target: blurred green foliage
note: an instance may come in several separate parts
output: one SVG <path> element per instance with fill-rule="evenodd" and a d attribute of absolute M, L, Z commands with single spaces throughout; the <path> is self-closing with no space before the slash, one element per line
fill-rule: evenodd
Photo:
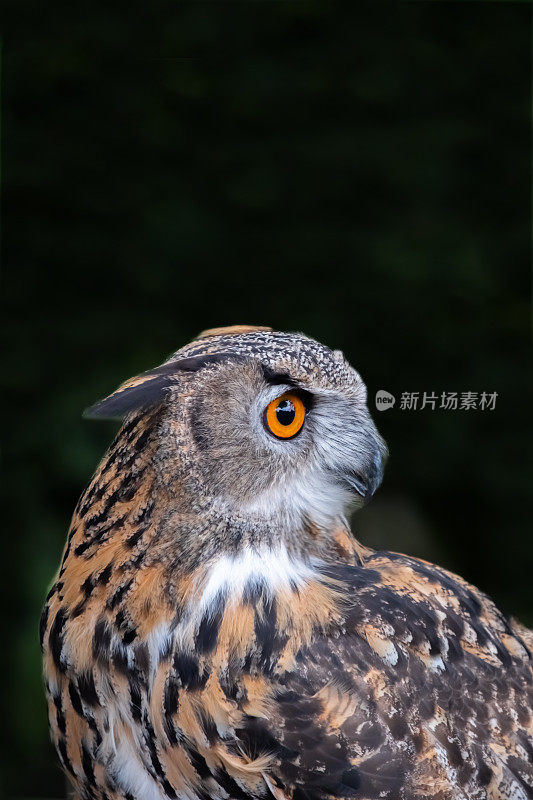
<path fill-rule="evenodd" d="M 492 594 L 505 609 L 533 623 L 531 521 L 529 279 L 529 71 L 531 6 L 525 3 L 436 3 L 365 4 L 352 9 L 306 3 L 160 5 L 126 20 L 95 11 L 82 20 L 71 7 L 32 18 L 18 40 L 6 40 L 4 54 L 4 145 L 5 229 L 4 320 L 8 350 L 3 375 L 9 407 L 3 434 L 7 554 L 4 571 L 8 671 L 3 683 L 10 741 L 2 750 L 6 795 L 62 796 L 64 783 L 49 745 L 37 637 L 39 611 L 59 559 L 71 511 L 111 437 L 114 427 L 81 421 L 81 410 L 127 377 L 156 364 L 206 326 L 244 322 L 302 331 L 343 350 L 368 382 L 371 409 L 375 391 L 498 391 L 495 412 L 391 411 L 375 415 L 392 453 L 382 491 L 354 522 L 363 541 L 437 559 Z"/>

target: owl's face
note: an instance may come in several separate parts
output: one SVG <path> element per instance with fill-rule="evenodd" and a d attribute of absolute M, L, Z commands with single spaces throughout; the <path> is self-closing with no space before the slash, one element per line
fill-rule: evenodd
<path fill-rule="evenodd" d="M 386 447 L 368 413 L 365 387 L 360 377 L 349 365 L 339 351 L 333 351 L 299 335 L 280 334 L 276 349 L 263 342 L 248 353 L 237 346 L 247 344 L 247 336 L 232 337 L 232 342 L 220 341 L 218 353 L 225 353 L 218 363 L 209 364 L 195 372 L 193 393 L 185 400 L 186 416 L 196 456 L 196 466 L 202 477 L 202 482 L 221 506 L 251 515 L 299 524 L 303 519 L 325 527 L 349 505 L 361 503 L 372 495 L 380 483 L 386 454 Z M 182 413 L 184 400 L 178 390 L 173 402 L 176 412 Z"/>
<path fill-rule="evenodd" d="M 178 351 L 165 364 L 128 383 L 90 411 L 94 417 L 128 413 L 150 404 L 164 404 L 167 424 L 160 429 L 161 449 L 166 452 L 165 471 L 170 453 L 181 481 L 191 482 L 192 492 L 214 504 L 221 515 L 235 514 L 293 528 L 307 523 L 325 529 L 351 504 L 360 504 L 372 495 L 380 483 L 387 450 L 366 408 L 366 389 L 359 375 L 346 361 L 340 351 L 334 351 L 303 335 L 240 327 L 209 333 Z"/>

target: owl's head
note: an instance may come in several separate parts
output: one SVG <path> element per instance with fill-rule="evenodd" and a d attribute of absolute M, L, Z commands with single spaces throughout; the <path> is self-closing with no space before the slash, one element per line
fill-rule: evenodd
<path fill-rule="evenodd" d="M 198 338 L 171 356 L 163 365 L 129 381 L 104 400 L 89 409 L 88 417 L 127 417 L 161 406 L 158 435 L 159 456 L 169 480 L 173 469 L 182 486 L 187 484 L 198 502 L 210 502 L 223 514 L 259 519 L 290 527 L 311 523 L 321 529 L 328 528 L 350 505 L 360 504 L 372 496 L 380 483 L 387 451 L 366 407 L 366 388 L 359 374 L 347 363 L 341 351 L 328 348 L 301 334 L 276 332 L 267 327 L 236 326 L 206 331 Z"/>

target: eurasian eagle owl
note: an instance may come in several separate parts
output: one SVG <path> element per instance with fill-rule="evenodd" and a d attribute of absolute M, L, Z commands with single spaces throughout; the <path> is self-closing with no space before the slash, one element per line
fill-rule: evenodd
<path fill-rule="evenodd" d="M 75 510 L 60 569 L 43 611 L 41 631 L 52 734 L 62 764 L 80 799 L 95 800 L 221 799 L 325 800 L 329 798 L 476 800 L 533 797 L 531 633 L 501 614 L 489 598 L 454 574 L 412 557 L 367 549 L 352 537 L 344 514 L 348 506 L 369 499 L 380 483 L 387 450 L 368 413 L 364 383 L 342 355 L 304 336 L 245 326 L 208 331 L 158 367 L 132 380 L 91 409 L 92 416 L 123 417 L 123 425 Z"/>

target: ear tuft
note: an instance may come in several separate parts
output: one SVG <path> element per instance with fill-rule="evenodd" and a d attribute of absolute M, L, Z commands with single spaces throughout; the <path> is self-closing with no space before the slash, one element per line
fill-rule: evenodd
<path fill-rule="evenodd" d="M 154 406 L 163 402 L 165 396 L 171 385 L 171 378 L 167 375 L 156 375 L 149 373 L 128 380 L 109 396 L 96 403 L 84 411 L 83 417 L 89 419 L 111 419 L 120 420 L 129 413 L 133 411 Z"/>
<path fill-rule="evenodd" d="M 170 389 L 179 383 L 181 373 L 187 373 L 196 372 L 208 366 L 224 363 L 229 360 L 238 361 L 244 360 L 241 355 L 224 352 L 217 353 L 185 358 L 167 362 L 160 366 L 130 379 L 124 383 L 113 393 L 84 411 L 83 417 L 89 419 L 103 419 L 120 420 L 129 413 L 143 408 L 147 409 L 163 403 Z"/>

